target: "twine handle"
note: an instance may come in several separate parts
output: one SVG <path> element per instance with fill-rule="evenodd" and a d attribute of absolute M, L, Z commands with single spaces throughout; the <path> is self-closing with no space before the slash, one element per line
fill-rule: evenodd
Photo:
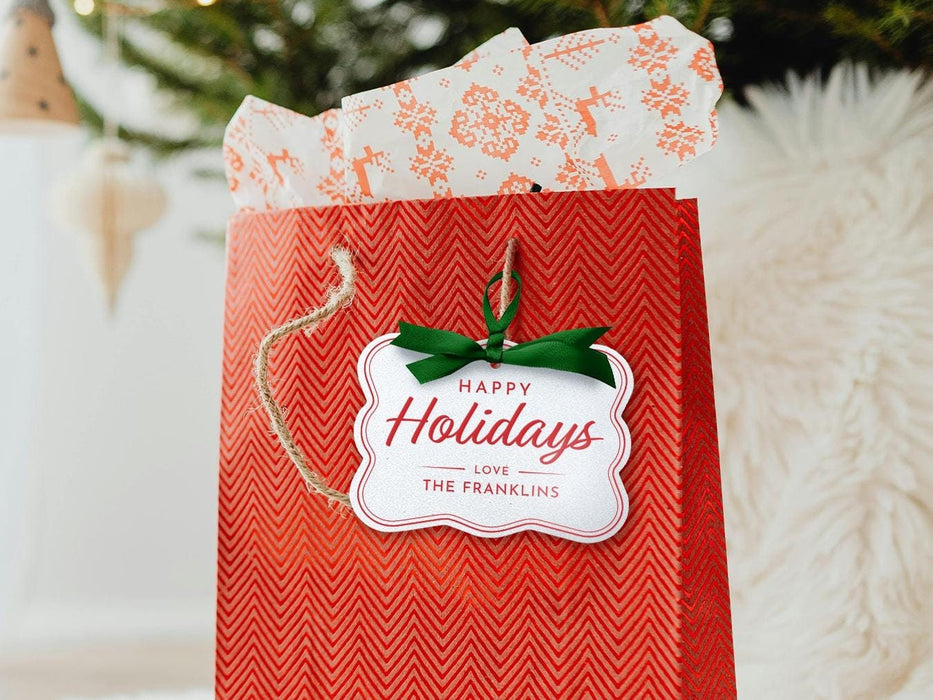
<path fill-rule="evenodd" d="M 288 426 L 282 407 L 274 398 L 269 379 L 269 359 L 272 348 L 281 339 L 298 330 L 303 329 L 310 334 L 318 324 L 334 315 L 338 310 L 351 302 L 355 293 L 356 273 L 350 250 L 335 245 L 331 251 L 331 257 L 341 276 L 341 285 L 330 290 L 325 304 L 303 316 L 271 330 L 262 340 L 255 361 L 255 376 L 260 399 L 271 421 L 272 428 L 289 457 L 301 474 L 308 488 L 343 506 L 351 507 L 348 495 L 330 487 L 308 464 L 305 455 L 296 443 Z"/>
<path fill-rule="evenodd" d="M 309 334 L 322 322 L 333 316 L 337 311 L 350 303 L 355 295 L 357 275 L 350 251 L 340 246 L 334 246 L 331 251 L 331 257 L 341 276 L 340 286 L 330 289 L 325 305 L 272 330 L 262 339 L 255 361 L 255 377 L 260 400 L 270 419 L 272 428 L 289 458 L 298 469 L 309 490 L 315 492 L 347 508 L 352 508 L 348 495 L 328 486 L 325 480 L 310 467 L 302 450 L 296 443 L 288 426 L 283 408 L 275 399 L 270 385 L 269 372 L 270 355 L 273 347 L 278 341 L 298 330 L 303 330 Z M 513 237 L 507 241 L 503 265 L 503 277 L 500 290 L 499 317 L 503 315 L 509 303 L 509 285 L 517 248 L 517 239 Z"/>

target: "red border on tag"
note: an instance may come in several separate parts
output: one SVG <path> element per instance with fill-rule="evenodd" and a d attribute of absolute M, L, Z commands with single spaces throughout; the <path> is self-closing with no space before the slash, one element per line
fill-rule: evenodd
<path fill-rule="evenodd" d="M 354 437 L 364 456 L 359 468 L 363 473 L 354 479 L 354 502 L 360 506 L 368 519 L 389 531 L 401 531 L 443 525 L 451 526 L 481 537 L 499 537 L 527 530 L 534 530 L 558 536 L 570 537 L 577 541 L 602 541 L 619 530 L 627 518 L 629 507 L 627 493 L 620 483 L 618 475 L 627 463 L 631 447 L 631 438 L 621 416 L 631 392 L 631 369 L 620 362 L 616 352 L 605 353 L 610 362 L 618 368 L 621 379 L 610 412 L 610 421 L 619 439 L 619 449 L 610 462 L 607 475 L 617 504 L 615 515 L 607 525 L 595 532 L 571 528 L 550 521 L 528 518 L 490 527 L 451 513 L 440 513 L 408 519 L 386 520 L 376 515 L 365 501 L 365 487 L 375 466 L 376 452 L 368 440 L 368 423 L 379 407 L 380 399 L 370 371 L 373 356 L 388 346 L 398 334 L 389 334 L 376 339 L 364 349 L 359 362 L 359 378 L 367 399 L 364 410 L 354 427 Z M 593 349 L 602 350 L 605 346 L 593 345 Z"/>

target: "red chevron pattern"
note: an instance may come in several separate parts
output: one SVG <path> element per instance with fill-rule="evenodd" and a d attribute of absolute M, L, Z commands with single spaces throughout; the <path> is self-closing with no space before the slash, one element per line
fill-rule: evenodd
<path fill-rule="evenodd" d="M 671 190 L 631 190 L 429 200 L 239 215 L 229 225 L 222 410 L 216 693 L 219 698 L 500 698 L 735 697 L 735 689 L 716 433 L 696 210 L 692 202 L 677 202 Z M 479 337 L 483 330 L 475 308 L 483 286 L 500 264 L 504 241 L 514 234 L 521 239 L 518 267 L 525 281 L 521 313 L 512 328 L 516 341 L 573 326 L 613 325 L 604 340 L 627 358 L 637 381 L 626 415 L 634 443 L 623 477 L 631 501 L 631 517 L 615 538 L 587 546 L 533 532 L 487 541 L 446 527 L 383 535 L 309 494 L 272 434 L 254 391 L 250 366 L 260 338 L 268 329 L 318 305 L 336 276 L 327 254 L 332 243 L 344 242 L 355 251 L 359 278 L 355 301 L 309 336 L 283 340 L 273 357 L 272 377 L 299 444 L 332 486 L 346 491 L 359 460 L 352 439 L 353 418 L 364 400 L 355 376 L 356 359 L 369 339 L 392 330 L 399 318 Z"/>

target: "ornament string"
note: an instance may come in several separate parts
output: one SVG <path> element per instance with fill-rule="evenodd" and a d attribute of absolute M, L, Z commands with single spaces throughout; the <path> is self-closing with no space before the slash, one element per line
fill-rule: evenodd
<path fill-rule="evenodd" d="M 123 16 L 112 11 L 109 2 L 103 9 L 102 18 L 105 52 L 106 59 L 111 76 L 111 85 L 115 86 L 118 92 L 120 83 L 121 40 Z M 115 140 L 119 134 L 119 123 L 112 115 L 109 109 L 102 112 L 104 138 L 108 140 Z"/>
<path fill-rule="evenodd" d="M 109 292 L 117 265 L 117 218 L 116 185 L 113 164 L 114 155 L 108 151 L 105 157 L 103 172 L 102 210 L 104 267 L 108 292 L 108 309 L 113 315 L 116 301 L 114 293 Z M 106 60 L 111 76 L 111 83 L 119 93 L 120 86 L 120 46 L 122 26 L 122 17 L 113 14 L 108 5 L 103 8 L 102 18 Z M 103 137 L 108 149 L 117 141 L 119 134 L 119 124 L 109 110 L 103 110 Z"/>
<path fill-rule="evenodd" d="M 300 473 L 309 491 L 319 494 L 340 505 L 351 509 L 350 499 L 347 494 L 333 488 L 310 466 L 304 453 L 295 441 L 287 422 L 284 409 L 274 397 L 269 374 L 270 356 L 275 345 L 282 339 L 299 330 L 310 334 L 322 323 L 352 302 L 356 289 L 357 274 L 351 251 L 341 246 L 334 246 L 331 251 L 331 257 L 341 277 L 341 284 L 329 290 L 326 302 L 322 306 L 271 330 L 262 340 L 254 362 L 255 379 L 261 403 L 270 420 L 272 429 L 289 458 Z M 511 280 L 517 249 L 517 239 L 512 238 L 506 243 L 499 302 L 499 317 L 503 316 L 509 307 L 510 289 L 507 280 Z"/>

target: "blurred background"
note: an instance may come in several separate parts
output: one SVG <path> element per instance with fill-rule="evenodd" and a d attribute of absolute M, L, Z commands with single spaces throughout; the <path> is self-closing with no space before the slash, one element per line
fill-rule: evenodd
<path fill-rule="evenodd" d="M 878 70 L 928 70 L 933 60 L 933 5 L 927 0 L 876 1 L 766 0 L 228 0 L 52 1 L 56 21 L 49 36 L 46 2 L 0 0 L 5 41 L 45 59 L 56 48 L 61 67 L 28 108 L 9 104 L 17 95 L 2 85 L 30 80 L 21 55 L 0 47 L 0 367 L 6 372 L 0 392 L 0 697 L 37 699 L 150 689 L 211 686 L 216 520 L 216 471 L 224 270 L 223 229 L 234 208 L 222 178 L 221 143 L 224 126 L 247 93 L 310 115 L 338 105 L 342 96 L 452 64 L 483 41 L 513 25 L 532 42 L 590 27 L 628 25 L 667 13 L 713 41 L 727 91 L 725 102 L 746 104 L 747 88 L 784 80 L 787 72 L 827 74 L 838 63 L 853 59 Z M 25 9 L 46 24 L 16 20 Z"/>

